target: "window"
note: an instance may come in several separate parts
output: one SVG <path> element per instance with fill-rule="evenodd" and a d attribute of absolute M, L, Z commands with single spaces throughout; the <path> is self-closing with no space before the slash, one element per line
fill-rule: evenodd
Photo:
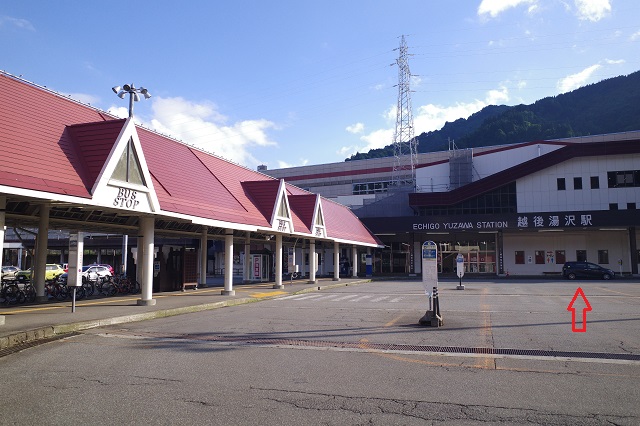
<path fill-rule="evenodd" d="M 576 250 L 576 261 L 581 262 L 586 262 L 587 260 L 587 254 L 586 250 Z"/>
<path fill-rule="evenodd" d="M 607 264 L 609 263 L 608 250 L 598 250 L 598 263 L 601 264 Z"/>
<path fill-rule="evenodd" d="M 142 174 L 141 167 L 138 161 L 135 149 L 133 145 L 133 142 L 130 138 L 114 170 L 112 177 L 115 179 L 126 182 L 143 185 L 145 184 Z"/>
<path fill-rule="evenodd" d="M 383 181 L 381 182 L 359 183 L 353 184 L 352 194 L 355 195 L 373 194 L 387 192 L 389 187 L 390 183 L 389 181 Z"/>
<path fill-rule="evenodd" d="M 609 210 L 618 210 L 618 204 L 616 203 L 610 203 L 609 206 Z"/>
<path fill-rule="evenodd" d="M 616 171 L 607 173 L 608 186 L 609 188 L 628 187 L 640 187 L 640 170 L 633 170 L 629 171 Z"/>
<path fill-rule="evenodd" d="M 580 177 L 574 177 L 573 180 L 574 186 L 574 190 L 579 190 L 583 189 L 582 184 L 582 178 Z"/>
<path fill-rule="evenodd" d="M 560 190 L 566 190 L 566 185 L 565 178 L 557 178 L 557 189 Z"/>
<path fill-rule="evenodd" d="M 591 189 L 599 189 L 599 177 L 597 176 L 592 176 L 590 179 L 591 185 Z"/>
<path fill-rule="evenodd" d="M 516 251 L 515 254 L 515 264 L 525 264 L 525 252 L 523 251 Z"/>
<path fill-rule="evenodd" d="M 535 251 L 535 263 L 538 264 L 545 264 L 545 252 L 543 251 Z"/>
<path fill-rule="evenodd" d="M 556 250 L 555 253 L 555 258 L 556 264 L 563 264 L 566 262 L 566 258 L 565 251 L 563 250 Z"/>
<path fill-rule="evenodd" d="M 627 203 L 627 210 L 636 210 L 637 206 L 636 208 L 636 203 L 634 202 L 629 202 L 631 203 Z"/>

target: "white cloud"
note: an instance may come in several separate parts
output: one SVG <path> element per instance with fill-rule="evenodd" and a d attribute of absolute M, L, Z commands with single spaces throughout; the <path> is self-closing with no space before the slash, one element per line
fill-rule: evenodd
<path fill-rule="evenodd" d="M 577 15 L 580 20 L 588 20 L 594 22 L 596 22 L 602 19 L 611 13 L 611 9 L 610 0 L 575 0 L 575 5 L 577 9 Z"/>
<path fill-rule="evenodd" d="M 359 151 L 364 152 L 371 150 L 371 149 L 382 148 L 392 143 L 393 139 L 394 129 L 380 129 L 375 131 L 361 137 L 362 141 L 366 142 L 365 146 L 360 148 L 354 147 L 355 149 L 352 153 Z M 344 149 L 340 149 L 339 153 L 344 153 Z"/>
<path fill-rule="evenodd" d="M 364 130 L 364 124 L 359 122 L 357 123 L 356 123 L 347 127 L 346 126 L 346 131 L 350 133 L 355 134 L 362 133 Z"/>
<path fill-rule="evenodd" d="M 605 63 L 611 65 L 617 65 L 626 63 L 627 62 L 623 59 L 617 60 L 605 59 Z"/>
<path fill-rule="evenodd" d="M 640 39 L 640 30 L 634 33 L 630 36 L 630 41 L 635 41 L 639 39 Z"/>
<path fill-rule="evenodd" d="M 529 5 L 528 10 L 529 13 L 533 13 L 537 8 L 537 0 L 483 0 L 478 8 L 477 14 L 482 17 L 490 16 L 492 19 L 508 9 L 517 7 L 521 5 Z"/>
<path fill-rule="evenodd" d="M 260 164 L 249 152 L 250 148 L 256 146 L 272 146 L 277 144 L 270 140 L 266 131 L 277 127 L 273 122 L 263 119 L 239 121 L 231 124 L 227 124 L 227 118 L 217 110 L 216 105 L 210 102 L 195 103 L 179 97 L 173 98 L 153 97 L 152 115 L 150 127 L 160 132 L 171 135 L 187 143 L 237 163 L 250 167 Z"/>
<path fill-rule="evenodd" d="M 117 117 L 122 118 L 127 118 L 128 116 L 128 109 L 125 107 L 112 106 L 106 111 L 111 114 L 112 114 Z"/>
<path fill-rule="evenodd" d="M 19 29 L 23 29 L 31 31 L 35 31 L 35 27 L 27 20 L 18 18 L 14 18 L 9 16 L 0 16 L 0 28 L 5 26 L 5 25 L 14 27 Z"/>
<path fill-rule="evenodd" d="M 601 68 L 601 64 L 595 64 L 575 74 L 570 75 L 560 80 L 557 84 L 558 90 L 562 93 L 568 92 L 576 89 L 586 84 L 590 79 L 594 72 Z"/>
<path fill-rule="evenodd" d="M 503 104 L 509 100 L 508 88 L 502 86 L 499 90 L 493 89 L 495 90 L 491 90 L 487 93 L 486 102 L 490 105 L 498 105 Z"/>
<path fill-rule="evenodd" d="M 496 104 L 503 104 L 509 101 L 509 93 L 507 87 L 503 86 L 497 89 L 487 92 L 484 100 L 474 100 L 470 102 L 446 106 L 430 104 L 414 108 L 414 132 L 416 136 L 425 132 L 438 130 L 442 128 L 446 122 L 452 122 L 461 118 L 467 118 L 474 113 L 489 105 Z M 344 146 L 337 151 L 338 156 L 347 157 L 358 152 L 367 152 L 372 149 L 381 148 L 392 144 L 395 128 L 376 130 L 360 137 L 363 145 Z M 397 107 L 393 106 L 384 112 L 383 117 L 390 123 L 395 123 Z"/>

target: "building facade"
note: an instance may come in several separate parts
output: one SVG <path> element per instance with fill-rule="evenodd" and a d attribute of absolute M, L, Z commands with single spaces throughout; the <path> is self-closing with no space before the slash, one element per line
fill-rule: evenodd
<path fill-rule="evenodd" d="M 640 131 L 567 139 L 551 140 L 422 154 L 418 155 L 415 186 L 402 188 L 391 186 L 392 158 L 376 159 L 265 171 L 267 173 L 345 204 L 384 242 L 385 247 L 374 251 L 374 272 L 393 274 L 420 274 L 420 246 L 425 241 L 435 241 L 439 247 L 439 269 L 441 273 L 454 273 L 456 256 L 463 255 L 467 273 L 498 275 L 536 275 L 559 274 L 565 261 L 587 261 L 600 264 L 622 274 L 638 274 L 639 242 L 636 230 L 640 223 Z"/>
<path fill-rule="evenodd" d="M 234 274 L 248 281 L 274 281 L 279 288 L 288 267 L 306 270 L 309 281 L 315 282 L 317 272 L 321 271 L 336 278 L 359 273 L 358 254 L 379 246 L 380 242 L 349 209 L 338 203 L 269 176 L 249 169 L 136 124 L 132 118 L 122 119 L 7 73 L 0 72 L 0 264 L 23 261 L 24 250 L 31 252 L 26 266 L 34 265 L 33 276 L 38 297 L 44 298 L 45 265 L 49 261 L 68 262 L 70 283 L 79 282 L 81 267 L 89 261 L 102 261 L 120 255 L 123 263 L 134 265 L 142 290 L 139 305 L 154 304 L 153 291 L 179 288 L 179 282 L 205 286 L 208 270 L 218 270 L 224 277 L 224 294 L 232 294 Z M 112 241 L 96 244 L 94 237 L 110 237 Z M 353 267 L 345 271 L 345 253 Z M 5 234 L 16 236 L 15 240 L 7 241 Z M 30 238 L 20 237 L 26 231 Z M 57 241 L 55 235 L 65 235 Z"/>

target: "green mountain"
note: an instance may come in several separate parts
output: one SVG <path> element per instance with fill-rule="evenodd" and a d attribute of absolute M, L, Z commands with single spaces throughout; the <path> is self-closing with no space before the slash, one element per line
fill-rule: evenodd
<path fill-rule="evenodd" d="M 467 148 L 579 136 L 636 130 L 640 130 L 640 71 L 627 75 L 604 80 L 567 93 L 539 100 L 530 105 L 504 106 L 488 106 L 466 119 L 459 119 L 451 123 L 447 122 L 440 130 L 423 133 L 417 137 L 418 143 L 418 153 L 448 150 L 448 139 L 455 140 L 457 148 Z M 393 156 L 393 145 L 353 155 L 344 161 Z"/>

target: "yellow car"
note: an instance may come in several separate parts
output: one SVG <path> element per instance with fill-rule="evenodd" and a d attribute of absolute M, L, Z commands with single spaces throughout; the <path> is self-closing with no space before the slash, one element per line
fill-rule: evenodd
<path fill-rule="evenodd" d="M 52 281 L 58 278 L 64 271 L 61 265 L 57 264 L 46 264 L 45 277 L 45 281 Z M 31 280 L 32 270 L 34 268 L 30 268 L 30 269 L 17 272 L 15 276 L 18 282 L 23 283 Z"/>

